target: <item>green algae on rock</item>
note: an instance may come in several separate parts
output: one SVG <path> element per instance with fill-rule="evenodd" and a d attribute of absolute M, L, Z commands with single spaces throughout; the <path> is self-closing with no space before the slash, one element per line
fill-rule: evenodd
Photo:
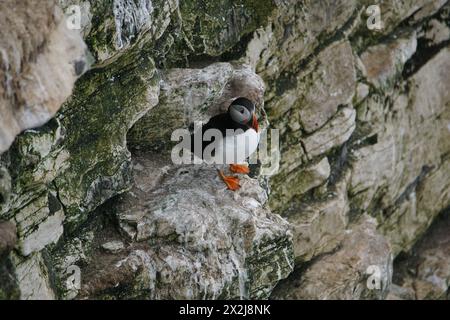
<path fill-rule="evenodd" d="M 222 298 L 314 298 L 384 299 L 390 290 L 407 296 L 410 282 L 419 284 L 421 297 L 443 296 L 448 289 L 447 275 L 439 271 L 419 272 L 418 277 L 391 287 L 392 258 L 411 249 L 441 211 L 450 205 L 449 73 L 450 3 L 444 0 L 384 1 L 381 5 L 382 30 L 368 31 L 366 10 L 371 1 L 223 0 L 200 1 L 154 0 L 58 0 L 64 10 L 78 4 L 82 12 L 81 32 L 93 56 L 93 69 L 79 78 L 73 93 L 53 120 L 38 128 L 21 133 L 0 159 L 0 219 L 15 222 L 18 239 L 13 249 L 0 259 L 0 297 L 29 299 Z M 237 194 L 226 191 L 212 167 L 174 166 L 169 159 L 171 131 L 204 121 L 224 110 L 236 96 L 246 96 L 255 101 L 262 123 L 280 131 L 280 147 L 275 156 L 280 158 L 279 170 L 263 177 L 260 171 L 242 180 L 245 185 Z M 24 59 L 23 66 L 54 84 L 60 79 L 65 90 L 48 92 L 58 94 L 51 110 L 58 110 L 75 77 L 63 77 L 37 69 L 33 60 Z M 368 268 L 374 264 L 382 270 L 380 290 L 367 290 Z M 80 267 L 83 277 L 79 288 L 67 287 L 68 267 Z M 0 78 L 7 80 L 13 66 L 1 53 Z M 6 98 L 23 97 L 21 89 L 1 82 L 0 93 L 16 90 Z M 46 42 L 51 32 L 44 27 L 41 38 L 30 40 L 31 50 L 39 50 L 34 40 Z M 0 130 L 10 143 L 17 132 L 3 125 Z M 438 289 L 422 280 L 428 276 L 439 280 Z M 31 23 L 46 10 L 31 12 Z M 49 55 L 59 63 L 68 57 Z M 40 98 L 41 90 L 28 90 Z M 7 43 L 16 41 L 6 33 Z M 70 63 L 63 67 L 75 72 Z"/>

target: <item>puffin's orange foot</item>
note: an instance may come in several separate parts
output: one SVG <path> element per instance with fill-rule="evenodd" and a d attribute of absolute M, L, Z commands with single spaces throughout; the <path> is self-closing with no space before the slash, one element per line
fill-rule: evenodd
<path fill-rule="evenodd" d="M 246 165 L 230 164 L 230 171 L 236 173 L 248 174 L 250 171 L 248 166 Z"/>
<path fill-rule="evenodd" d="M 221 170 L 219 170 L 219 175 L 224 182 L 227 186 L 229 190 L 235 191 L 239 189 L 240 189 L 239 179 L 238 177 L 230 176 L 225 176 Z"/>

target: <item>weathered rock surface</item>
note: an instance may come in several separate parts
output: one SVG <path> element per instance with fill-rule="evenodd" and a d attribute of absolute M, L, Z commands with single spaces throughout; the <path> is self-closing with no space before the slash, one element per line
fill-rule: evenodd
<path fill-rule="evenodd" d="M 49 272 L 42 254 L 38 252 L 25 259 L 19 256 L 14 256 L 13 258 L 17 280 L 19 284 L 20 292 L 20 298 L 23 300 L 51 300 L 55 299 L 55 294 L 51 286 Z"/>
<path fill-rule="evenodd" d="M 411 251 L 407 257 L 403 257 L 395 266 L 394 282 L 399 285 L 402 291 L 410 292 L 409 296 L 396 295 L 395 291 L 390 294 L 391 298 L 404 299 L 447 299 L 448 291 L 450 284 L 450 221 L 448 212 L 444 213 L 442 216 L 436 219 L 433 225 L 427 233 Z"/>
<path fill-rule="evenodd" d="M 286 200 L 290 200 L 294 197 L 307 192 L 325 183 L 329 177 L 331 168 L 327 157 L 325 157 L 316 163 L 313 163 L 304 169 L 288 175 L 288 177 L 279 178 L 275 177 L 274 181 L 281 184 L 277 191 L 272 194 L 271 200 L 271 207 L 275 209 L 286 207 Z M 295 190 L 291 189 L 294 184 Z"/>
<path fill-rule="evenodd" d="M 0 167 L 0 203 L 7 203 L 9 200 L 11 189 L 11 178 L 7 169 L 3 167 Z"/>
<path fill-rule="evenodd" d="M 161 36 L 168 26 L 171 21 L 171 15 L 174 14 L 178 7 L 178 0 L 163 1 L 157 0 L 132 1 L 128 0 L 98 1 L 92 0 L 59 0 L 61 7 L 70 15 L 72 14 L 71 9 L 74 5 L 79 7 L 81 15 L 80 26 L 85 39 L 98 65 L 105 65 L 115 61 L 120 56 L 134 48 L 141 49 L 143 44 L 155 41 Z"/>
<path fill-rule="evenodd" d="M 119 241 L 115 240 L 117 241 L 112 241 L 104 243 L 101 247 L 106 251 L 112 253 L 117 253 L 123 250 L 124 249 L 124 245 L 122 241 Z"/>
<path fill-rule="evenodd" d="M 0 261 L 0 300 L 6 300 L 19 299 L 21 294 L 20 290 L 15 273 L 15 269 L 12 263 L 10 258 L 1 258 Z"/>
<path fill-rule="evenodd" d="M 394 77 L 401 73 L 404 65 L 412 56 L 415 52 L 417 48 L 417 41 L 416 36 L 414 33 L 406 37 L 398 38 L 388 44 L 382 44 L 371 47 L 361 54 L 361 60 L 364 66 L 364 71 L 368 81 L 377 88 L 389 86 L 388 82 L 393 80 Z"/>
<path fill-rule="evenodd" d="M 280 210 L 284 210 L 294 195 L 302 194 L 326 181 L 329 175 L 330 169 L 321 172 L 328 172 L 328 174 L 322 175 L 322 183 L 308 182 L 311 170 L 307 166 L 308 162 L 328 153 L 332 149 L 341 145 L 349 139 L 355 128 L 355 112 L 350 106 L 344 107 L 338 112 L 338 106 L 350 103 L 355 93 L 356 79 L 353 57 L 350 44 L 345 41 L 334 44 L 326 49 L 303 70 L 299 74 L 292 89 L 283 92 L 267 105 L 269 118 L 274 127 L 280 130 L 281 140 L 281 158 L 280 169 L 271 182 L 272 192 L 271 206 Z M 299 184 L 298 179 L 304 180 Z"/>
<path fill-rule="evenodd" d="M 55 1 L 29 1 L 27 7 L 18 6 L 13 15 L 11 2 L 1 3 L 0 44 L 0 219 L 12 222 L 16 228 L 0 246 L 0 298 L 44 299 L 105 298 L 265 298 L 376 299 L 391 298 L 443 298 L 448 290 L 447 254 L 443 230 L 418 242 L 442 210 L 450 206 L 450 90 L 450 2 L 442 0 L 384 1 L 381 5 L 381 30 L 368 30 L 366 9 L 372 1 L 231 1 L 94 0 L 58 0 L 65 14 L 81 11 L 81 31 L 67 32 L 61 10 L 54 11 Z M 172 131 L 191 127 L 226 109 L 231 100 L 243 95 L 255 101 L 262 129 L 278 129 L 280 146 L 251 166 L 251 177 L 243 177 L 243 187 L 237 194 L 226 191 L 213 166 L 175 166 L 170 159 Z M 401 256 L 417 251 L 416 273 L 404 273 L 391 284 L 392 257 L 400 257 L 394 268 L 401 268 Z M 72 85 L 88 65 L 80 32 L 93 56 L 93 68 Z M 69 284 L 78 268 L 82 271 L 80 286 Z M 267 159 L 275 162 L 269 170 L 263 167 Z M 379 289 L 373 289 L 375 275 L 379 276 Z"/>
<path fill-rule="evenodd" d="M 226 111 L 230 103 L 237 97 L 244 96 L 256 103 L 258 107 L 262 107 L 265 87 L 262 79 L 247 66 L 243 65 L 233 65 L 229 63 L 215 63 L 201 69 L 172 69 L 161 76 L 161 90 L 157 107 L 151 112 L 142 117 L 129 132 L 127 137 L 129 146 L 134 149 L 153 151 L 169 150 L 173 146 L 170 142 L 172 133 L 175 129 L 186 128 L 195 122 L 205 122 L 215 114 Z"/>
<path fill-rule="evenodd" d="M 10 253 L 14 247 L 17 240 L 15 225 L 9 222 L 0 221 L 0 300 L 11 299 L 18 299 L 20 296 L 20 291 L 15 274 L 14 266 L 11 261 L 10 257 Z"/>
<path fill-rule="evenodd" d="M 17 240 L 16 231 L 15 225 L 10 222 L 0 222 L 0 256 L 3 256 L 8 253 L 12 250 Z"/>
<path fill-rule="evenodd" d="M 341 145 L 349 139 L 353 132 L 356 125 L 355 123 L 356 113 L 353 108 L 344 107 L 338 111 L 332 119 L 322 128 L 313 134 L 302 139 L 301 142 L 304 147 L 307 157 L 312 159 L 322 154 L 328 153 L 332 149 Z"/>
<path fill-rule="evenodd" d="M 114 195 L 127 189 L 130 185 L 131 173 L 130 168 L 131 156 L 126 147 L 126 132 L 144 113 L 157 104 L 159 91 L 158 76 L 151 59 L 134 60 L 132 65 L 127 65 L 128 74 L 122 69 L 122 74 L 115 66 L 106 72 L 93 71 L 86 75 L 85 81 L 79 83 L 74 93 L 57 117 L 41 129 L 27 132 L 19 137 L 15 145 L 8 153 L 7 157 L 15 159 L 9 167 L 10 174 L 14 177 L 12 185 L 12 196 L 8 204 L 3 206 L 1 212 L 8 217 L 13 216 L 29 207 L 30 212 L 35 212 L 42 207 L 39 203 L 41 197 L 53 200 L 50 204 L 59 209 L 64 208 L 64 217 L 61 213 L 58 220 L 53 216 L 54 222 L 63 220 L 74 228 L 87 219 L 87 213 Z M 132 88 L 122 92 L 123 84 L 128 84 Z M 46 215 L 52 214 L 53 207 L 49 204 L 50 212 Z M 38 219 L 34 213 L 31 219 Z M 42 212 L 41 222 L 45 220 Z M 82 105 L 77 104 L 82 100 Z"/>
<path fill-rule="evenodd" d="M 63 102 L 70 96 L 75 81 L 87 68 L 88 64 L 85 53 L 86 47 L 78 31 L 68 29 L 63 15 L 61 11 L 53 0 L 43 2 L 34 0 L 24 3 L 17 3 L 13 1 L 3 1 L 0 5 L 0 19 L 2 23 L 2 31 L 0 38 L 0 154 L 7 150 L 17 134 L 26 129 L 41 126 L 51 118 L 58 110 Z"/>
<path fill-rule="evenodd" d="M 345 236 L 337 252 L 322 256 L 315 260 L 297 277 L 295 273 L 288 279 L 280 284 L 272 294 L 272 298 L 283 299 L 384 299 L 388 293 L 392 277 L 392 256 L 389 245 L 385 238 L 376 231 L 376 223 L 374 219 L 362 216 L 362 220 L 345 232 Z"/>
<path fill-rule="evenodd" d="M 34 201 L 31 205 L 22 208 L 18 214 L 14 218 L 17 224 L 20 241 L 19 246 L 22 255 L 27 256 L 33 252 L 39 251 L 49 244 L 56 243 L 63 233 L 63 223 L 65 216 L 62 207 L 56 198 L 51 192 Z"/>
<path fill-rule="evenodd" d="M 271 99 L 276 92 L 270 92 L 277 87 L 283 89 L 283 83 L 288 84 L 291 80 L 286 78 L 294 75 L 298 70 L 299 63 L 313 53 L 321 44 L 320 39 L 326 39 L 334 35 L 337 30 L 344 29 L 344 25 L 351 23 L 358 10 L 358 6 L 355 1 L 347 1 L 341 0 L 333 2 L 326 2 L 307 1 L 301 2 L 293 0 L 286 1 L 275 1 L 277 9 L 273 15 L 272 23 L 257 29 L 247 47 L 245 59 L 266 79 L 280 83 L 279 87 L 270 85 L 270 91 L 266 94 Z"/>
<path fill-rule="evenodd" d="M 242 189 L 236 193 L 230 192 L 219 178 L 215 167 L 201 166 L 184 166 L 165 168 L 158 167 L 165 162 L 152 160 L 159 157 L 154 154 L 144 154 L 134 160 L 135 184 L 129 193 L 122 194 L 115 202 L 113 213 L 118 218 L 119 230 L 112 231 L 105 228 L 94 233 L 90 253 L 76 255 L 81 250 L 68 247 L 56 250 L 56 257 L 66 250 L 75 253 L 70 263 L 85 265 L 81 271 L 85 279 L 79 293 L 79 298 L 106 298 L 116 291 L 120 298 L 182 299 L 228 298 L 263 298 L 268 296 L 276 283 L 290 273 L 293 267 L 292 236 L 287 222 L 280 217 L 271 213 L 266 207 L 267 195 L 255 179 L 246 178 L 242 182 Z M 62 260 L 58 260 L 61 264 L 61 278 L 65 277 L 66 266 Z M 113 244 L 121 244 L 121 250 L 110 250 Z M 153 175 L 154 171 L 164 172 L 160 177 Z M 103 239 L 110 239 L 106 244 L 99 242 Z M 124 248 L 124 241 L 129 244 Z"/>
<path fill-rule="evenodd" d="M 349 220 L 349 207 L 346 192 L 348 174 L 345 178 L 337 184 L 335 188 L 323 195 L 318 197 L 321 201 L 303 201 L 293 204 L 289 209 L 284 212 L 294 229 L 294 251 L 295 259 L 298 264 L 311 260 L 325 253 L 328 253 L 338 247 L 343 239 Z"/>
<path fill-rule="evenodd" d="M 449 151 L 448 138 L 448 91 L 443 83 L 447 83 L 450 58 L 448 49 L 444 49 L 426 64 L 409 79 L 408 86 L 414 86 L 415 90 L 408 94 L 401 91 L 386 101 L 380 101 L 381 96 L 376 96 L 361 107 L 366 108 L 361 118 L 362 126 L 376 142 L 357 149 L 352 152 L 353 162 L 353 172 L 350 191 L 355 206 L 362 210 L 373 208 L 378 213 L 384 232 L 390 239 L 396 254 L 402 250 L 409 250 L 420 234 L 428 227 L 435 216 L 448 206 L 449 185 L 447 172 L 448 162 L 444 155 Z M 386 119 L 383 125 L 377 120 L 380 116 Z M 392 105 L 392 109 L 384 109 L 383 105 Z M 430 189 L 437 188 L 435 192 Z"/>

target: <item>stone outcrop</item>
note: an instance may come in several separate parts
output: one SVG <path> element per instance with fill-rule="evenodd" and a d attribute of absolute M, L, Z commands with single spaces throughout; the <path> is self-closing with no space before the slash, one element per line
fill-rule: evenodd
<path fill-rule="evenodd" d="M 292 278 L 281 283 L 272 294 L 272 298 L 283 299 L 349 299 L 384 299 L 389 291 L 393 271 L 392 264 L 392 254 L 388 243 L 384 237 L 376 231 L 376 222 L 372 218 L 362 217 L 360 221 L 342 233 L 343 238 L 340 247 L 334 252 L 316 259 L 302 271 L 301 275 L 292 274 Z"/>
<path fill-rule="evenodd" d="M 157 161 L 157 154 L 149 158 L 147 154 L 134 160 L 135 183 L 131 191 L 122 195 L 114 202 L 113 212 L 118 224 L 118 229 L 97 230 L 86 246 L 92 246 L 90 252 L 71 259 L 71 263 L 81 264 L 87 260 L 87 267 L 80 269 L 85 279 L 80 289 L 78 297 L 107 298 L 115 292 L 122 298 L 183 299 L 205 298 L 209 299 L 226 298 L 267 298 L 276 283 L 292 271 L 294 264 L 292 257 L 292 236 L 287 222 L 280 217 L 271 213 L 264 205 L 267 199 L 266 193 L 258 184 L 257 180 L 248 178 L 242 181 L 242 188 L 237 194 L 231 194 L 222 183 L 214 168 L 194 165 L 164 168 L 165 173 L 158 177 L 153 174 L 163 169 L 157 166 L 168 161 Z M 55 250 L 52 256 L 65 257 L 74 250 L 67 246 Z M 67 266 L 64 259 L 57 259 L 59 269 L 64 270 Z M 202 192 L 197 187 L 201 185 L 205 187 Z M 63 281 L 68 277 L 62 272 Z M 212 212 L 210 208 L 221 208 Z"/>
<path fill-rule="evenodd" d="M 214 115 L 225 111 L 236 96 L 245 96 L 257 103 L 258 107 L 262 107 L 264 99 L 264 83 L 261 78 L 252 71 L 248 66 L 236 65 L 228 63 L 215 63 L 201 69 L 182 68 L 171 69 L 166 73 L 161 74 L 159 102 L 156 108 L 142 117 L 129 132 L 127 136 L 128 145 L 134 150 L 153 151 L 169 150 L 174 145 L 170 142 L 172 133 L 176 129 L 189 127 L 192 123 L 201 121 L 205 122 Z M 154 130 L 157 124 L 159 130 Z"/>
<path fill-rule="evenodd" d="M 166 299 L 265 298 L 290 299 L 406 299 L 445 298 L 448 293 L 448 251 L 446 247 L 447 218 L 437 218 L 450 204 L 450 3 L 444 0 L 384 1 L 380 5 L 381 30 L 367 28 L 369 1 L 219 0 L 204 1 L 152 0 L 54 0 L 14 5 L 9 0 L 0 3 L 0 138 L 0 221 L 0 260 L 0 298 L 34 299 Z M 225 189 L 214 166 L 174 164 L 171 159 L 173 130 L 190 128 L 227 109 L 231 100 L 242 95 L 255 101 L 261 130 L 280 143 L 251 166 L 250 176 L 242 176 L 242 189 L 234 193 Z M 80 30 L 68 30 L 67 18 L 80 13 Z"/>
<path fill-rule="evenodd" d="M 398 286 L 390 292 L 388 298 L 393 299 L 448 299 L 448 292 L 450 285 L 450 251 L 450 241 L 449 237 L 450 225 L 448 210 L 438 217 L 426 234 L 413 248 L 408 255 L 399 258 L 395 266 L 395 271 L 393 280 Z"/>
<path fill-rule="evenodd" d="M 33 1 L 17 3 L 13 1 L 3 1 L 0 5 L 0 19 L 2 23 L 0 62 L 0 154 L 8 149 L 17 134 L 24 130 L 41 126 L 51 118 L 59 109 L 62 103 L 70 96 L 75 80 L 88 68 L 88 61 L 85 53 L 86 47 L 79 33 L 68 28 L 62 12 L 53 0 L 43 2 L 34 0 Z"/>

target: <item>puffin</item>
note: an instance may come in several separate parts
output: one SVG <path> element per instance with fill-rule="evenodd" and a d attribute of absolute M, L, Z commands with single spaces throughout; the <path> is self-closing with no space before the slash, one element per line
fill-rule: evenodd
<path fill-rule="evenodd" d="M 195 149 L 195 141 L 194 137 L 195 133 L 191 135 L 191 152 L 196 156 L 202 159 L 207 163 L 211 163 L 219 159 L 221 164 L 228 164 L 231 172 L 238 174 L 248 174 L 250 171 L 246 161 L 257 149 L 260 138 L 260 134 L 255 105 L 252 101 L 244 97 L 239 97 L 230 104 L 227 112 L 216 115 L 209 119 L 207 123 L 201 126 L 201 130 L 202 144 L 201 148 Z M 240 189 L 240 182 L 238 176 L 234 175 L 225 175 L 223 171 L 218 169 L 218 174 L 229 190 L 236 191 Z M 219 141 L 215 141 L 213 137 L 210 142 L 204 135 L 210 129 L 217 129 L 221 134 Z M 211 152 L 205 152 L 210 148 L 213 147 Z M 231 157 L 226 155 L 233 155 Z"/>

